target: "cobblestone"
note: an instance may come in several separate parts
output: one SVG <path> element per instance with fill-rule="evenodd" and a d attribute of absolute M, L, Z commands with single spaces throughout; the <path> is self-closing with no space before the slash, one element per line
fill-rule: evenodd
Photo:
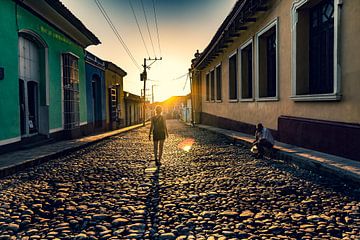
<path fill-rule="evenodd" d="M 170 138 L 166 143 L 163 162 L 159 170 L 148 165 L 152 157 L 152 144 L 147 139 L 147 127 L 120 136 L 116 136 L 67 156 L 21 172 L 0 180 L 0 239 L 244 239 L 281 239 L 285 238 L 300 239 L 360 239 L 360 201 L 359 190 L 336 179 L 331 179 L 277 160 L 258 160 L 253 158 L 245 148 L 215 134 L 202 130 L 185 126 L 175 121 L 168 121 Z"/>

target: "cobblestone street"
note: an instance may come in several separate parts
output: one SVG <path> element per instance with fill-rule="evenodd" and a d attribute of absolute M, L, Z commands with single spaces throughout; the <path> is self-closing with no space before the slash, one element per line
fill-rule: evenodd
<path fill-rule="evenodd" d="M 149 126 L 124 134 L 113 137 L 64 157 L 56 159 L 42 165 L 0 180 L 0 239 L 180 239 L 360 239 L 360 190 L 351 187 L 336 179 L 330 179 L 285 163 L 279 160 L 258 160 L 253 158 L 246 149 L 221 136 L 202 130 L 190 127 L 173 120 L 168 122 L 170 138 L 165 142 L 164 158 L 159 171 L 155 171 L 149 162 L 152 158 L 152 142 L 147 139 Z"/>

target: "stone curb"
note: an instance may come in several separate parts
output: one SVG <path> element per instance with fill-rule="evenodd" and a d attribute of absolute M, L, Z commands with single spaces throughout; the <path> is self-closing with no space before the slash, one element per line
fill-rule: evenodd
<path fill-rule="evenodd" d="M 96 138 L 96 136 L 97 135 L 89 136 L 80 139 L 95 138 L 94 140 L 89 140 L 76 146 L 59 150 L 59 151 L 43 156 L 37 156 L 32 159 L 15 164 L 0 168 L 0 179 L 26 169 L 32 167 L 36 166 L 54 159 L 79 150 L 114 136 L 134 130 L 143 127 L 143 124 L 133 126 L 122 129 L 120 129 L 110 132 L 105 132 L 98 135 L 104 135 L 106 136 Z"/>
<path fill-rule="evenodd" d="M 342 158 L 343 162 L 336 163 L 336 158 L 340 160 L 340 157 L 329 155 L 306 149 L 295 147 L 295 149 L 299 149 L 304 153 L 309 153 L 306 155 L 313 155 L 313 157 L 300 156 L 300 154 L 295 153 L 285 147 L 279 146 L 278 147 L 276 142 L 274 148 L 276 152 L 276 157 L 285 161 L 291 163 L 295 164 L 300 167 L 326 176 L 331 178 L 336 177 L 352 185 L 359 186 L 360 181 L 360 177 L 359 170 L 349 171 L 336 166 L 337 165 L 346 165 L 345 161 L 349 162 L 349 166 L 351 169 L 351 162 L 356 162 L 349 159 Z M 200 124 L 194 126 L 196 127 L 210 131 L 224 136 L 229 139 L 248 147 L 251 146 L 251 138 L 244 135 L 244 137 L 238 136 L 231 134 L 231 131 L 225 129 L 221 129 L 210 126 Z M 316 160 L 316 158 L 321 158 L 329 160 L 331 159 L 335 164 L 331 165 L 323 161 Z M 315 152 L 319 154 L 319 156 L 316 156 Z"/>

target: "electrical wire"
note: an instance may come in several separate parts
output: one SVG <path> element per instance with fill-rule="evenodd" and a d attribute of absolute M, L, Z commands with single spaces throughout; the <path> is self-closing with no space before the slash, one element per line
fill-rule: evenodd
<path fill-rule="evenodd" d="M 156 56 L 155 50 L 152 38 L 150 31 L 148 22 L 147 17 L 144 6 L 143 1 L 144 0 L 141 0 L 141 3 L 145 19 L 147 27 L 147 28 L 149 35 L 152 47 L 154 54 L 155 58 Z"/>
<path fill-rule="evenodd" d="M 160 55 L 160 57 L 162 57 L 162 53 L 160 45 L 160 40 L 159 33 L 158 24 L 156 11 L 155 4 L 155 0 L 152 0 L 153 4 L 154 15 L 155 19 L 156 28 L 157 34 L 158 44 Z"/>
<path fill-rule="evenodd" d="M 113 24 L 110 18 L 103 7 L 99 0 L 95 0 L 95 2 L 97 5 L 100 11 L 109 25 L 112 30 L 116 36 L 131 59 L 136 67 L 137 67 L 139 71 L 141 71 L 141 67 L 140 66 L 136 61 L 131 52 L 127 46 L 119 33 Z"/>
<path fill-rule="evenodd" d="M 187 76 L 188 73 L 186 73 L 182 75 L 171 80 L 174 80 L 172 81 L 178 80 L 186 76 Z"/>
<path fill-rule="evenodd" d="M 150 55 L 144 39 L 140 26 L 138 22 L 138 20 L 135 13 L 133 6 L 131 2 L 131 0 L 129 0 L 129 2 L 131 9 L 133 13 L 133 15 L 135 19 L 137 26 L 143 42 L 145 48 L 148 56 L 150 59 Z"/>
<path fill-rule="evenodd" d="M 186 80 L 183 88 L 183 92 L 185 89 L 189 78 L 189 74 L 186 74 Z"/>

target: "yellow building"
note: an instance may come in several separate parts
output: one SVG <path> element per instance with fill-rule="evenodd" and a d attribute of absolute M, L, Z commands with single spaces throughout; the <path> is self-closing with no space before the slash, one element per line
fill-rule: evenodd
<path fill-rule="evenodd" d="M 125 108 L 124 99 L 123 82 L 123 78 L 128 74 L 124 70 L 117 66 L 113 63 L 109 62 L 105 62 L 105 71 L 106 93 L 106 121 L 107 129 L 111 130 L 126 126 L 125 125 Z"/>
<path fill-rule="evenodd" d="M 360 159 L 360 93 L 360 40 L 360 1 L 324 0 L 239 0 L 202 53 L 196 55 L 192 62 L 192 85 L 195 114 L 195 121 L 224 128 L 232 129 L 253 134 L 257 123 L 261 122 L 272 131 L 277 140 L 288 143 L 354 159 Z"/>

